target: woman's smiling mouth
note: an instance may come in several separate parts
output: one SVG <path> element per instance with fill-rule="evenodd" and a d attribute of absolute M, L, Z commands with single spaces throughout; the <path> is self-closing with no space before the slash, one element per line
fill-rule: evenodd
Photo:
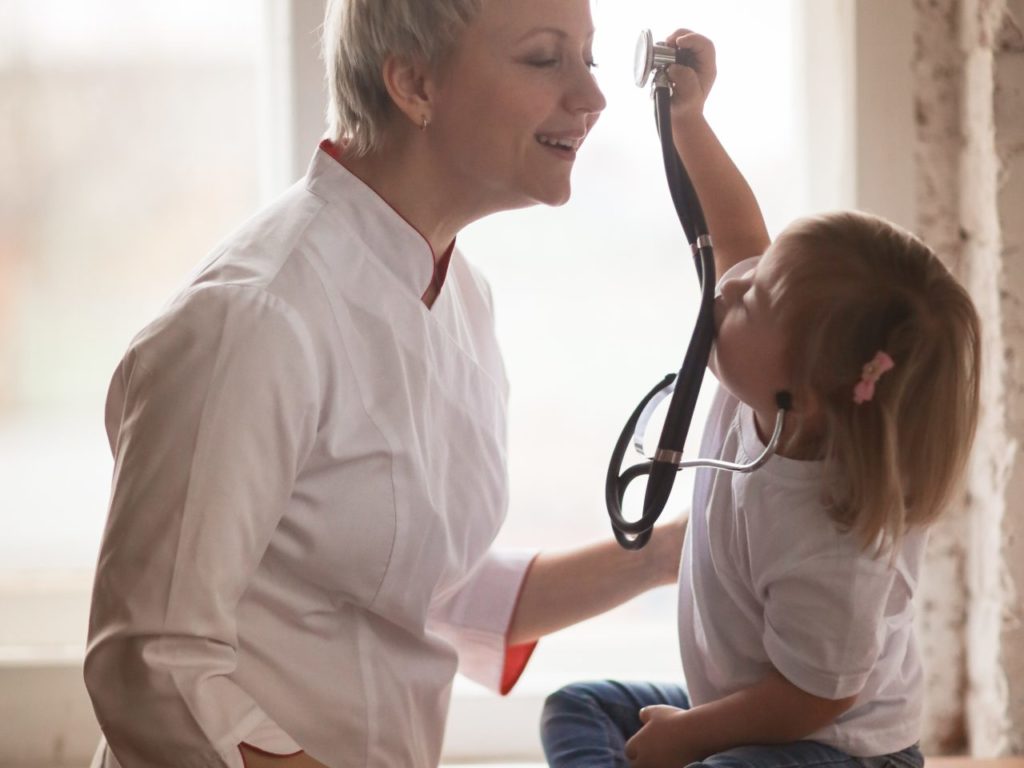
<path fill-rule="evenodd" d="M 575 158 L 577 152 L 583 141 L 583 137 L 576 138 L 543 134 L 537 134 L 536 139 L 541 145 L 557 154 L 561 158 L 570 160 Z"/>

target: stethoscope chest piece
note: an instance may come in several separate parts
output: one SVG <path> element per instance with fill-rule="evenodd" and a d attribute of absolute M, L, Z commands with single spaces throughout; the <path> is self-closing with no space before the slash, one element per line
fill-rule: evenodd
<path fill-rule="evenodd" d="M 685 64 L 688 59 L 687 52 L 662 44 L 655 44 L 651 30 L 643 30 L 638 38 L 635 51 L 634 68 L 635 82 L 638 87 L 645 87 L 652 74 L 657 70 L 673 64 Z"/>

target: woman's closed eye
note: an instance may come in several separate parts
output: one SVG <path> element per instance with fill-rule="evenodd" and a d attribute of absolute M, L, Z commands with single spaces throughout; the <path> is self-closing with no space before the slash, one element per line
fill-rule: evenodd
<path fill-rule="evenodd" d="M 559 66 L 562 62 L 561 57 L 532 57 L 525 60 L 525 63 L 532 67 L 541 68 L 553 68 Z M 584 59 L 583 62 L 589 71 L 598 67 L 597 63 L 592 59 Z"/>

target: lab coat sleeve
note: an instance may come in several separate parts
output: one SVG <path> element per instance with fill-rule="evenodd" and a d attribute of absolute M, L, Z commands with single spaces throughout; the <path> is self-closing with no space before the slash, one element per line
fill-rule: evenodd
<path fill-rule="evenodd" d="M 84 677 L 105 739 L 123 767 L 243 768 L 237 745 L 252 736 L 258 744 L 295 745 L 232 679 L 239 644 L 234 611 L 285 509 L 299 468 L 312 445 L 317 424 L 318 382 L 312 344 L 297 314 L 279 299 L 257 288 L 231 285 L 194 290 L 137 338 L 114 376 L 108 400 L 107 428 L 115 458 L 111 502 L 95 579 Z"/>
<path fill-rule="evenodd" d="M 526 576 L 536 555 L 534 551 L 516 550 L 491 550 L 476 567 L 468 580 L 453 594 L 431 606 L 428 625 L 431 631 L 443 637 L 456 648 L 459 659 L 459 672 L 478 683 L 503 695 L 512 689 L 525 668 L 537 642 L 508 646 L 507 635 Z"/>

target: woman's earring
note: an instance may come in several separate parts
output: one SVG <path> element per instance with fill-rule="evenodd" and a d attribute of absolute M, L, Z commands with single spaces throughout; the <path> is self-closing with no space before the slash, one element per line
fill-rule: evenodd
<path fill-rule="evenodd" d="M 420 130 L 425 131 L 430 124 L 429 120 L 425 115 L 421 117 L 421 121 Z"/>

